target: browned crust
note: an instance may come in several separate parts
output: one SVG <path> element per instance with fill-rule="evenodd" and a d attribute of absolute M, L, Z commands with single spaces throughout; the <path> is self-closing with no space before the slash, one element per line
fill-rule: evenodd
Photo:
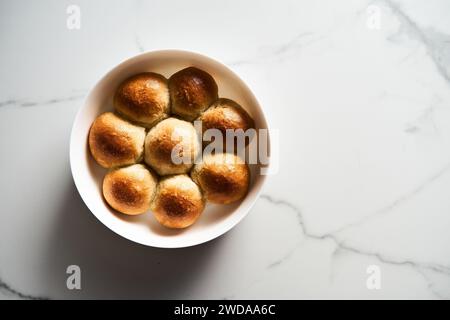
<path fill-rule="evenodd" d="M 242 129 L 244 132 L 249 129 L 255 128 L 254 121 L 246 111 L 236 102 L 230 99 L 220 98 L 213 103 L 198 119 L 202 122 L 202 130 L 204 134 L 207 129 L 219 129 L 223 136 L 224 151 L 226 147 L 226 130 L 237 130 Z M 235 145 L 235 151 L 237 148 L 237 141 L 236 137 L 234 141 Z M 248 145 L 249 141 L 247 138 L 244 145 Z M 204 144 L 209 144 L 209 141 L 204 141 Z"/>
<path fill-rule="evenodd" d="M 131 215 L 140 214 L 146 212 L 150 207 L 151 199 L 152 201 L 156 188 L 156 177 L 143 165 L 138 164 L 128 167 L 111 170 L 105 177 L 103 183 L 103 194 L 107 202 L 111 207 L 120 212 Z"/>
<path fill-rule="evenodd" d="M 247 193 L 249 187 L 250 177 L 250 171 L 248 165 L 244 163 L 228 163 L 213 162 L 209 163 L 204 163 L 196 165 L 192 171 L 191 175 L 193 179 L 200 187 L 208 201 L 219 204 L 228 204 L 242 199 Z M 219 155 L 214 155 L 212 157 L 221 156 Z"/>
<path fill-rule="evenodd" d="M 91 153 L 96 161 L 103 167 L 108 168 L 135 163 L 137 159 L 142 156 L 145 133 L 144 129 L 133 125 L 108 112 L 101 115 L 95 120 L 91 127 L 89 134 L 89 146 Z"/>
<path fill-rule="evenodd" d="M 166 78 L 159 74 L 150 72 L 146 72 L 132 76 L 121 83 L 116 91 L 113 102 L 116 110 L 128 119 L 139 123 L 149 128 L 159 121 L 167 117 L 170 109 L 170 104 L 168 86 Z"/>
<path fill-rule="evenodd" d="M 116 181 L 112 182 L 111 190 L 111 194 L 115 197 L 116 201 L 123 203 L 123 205 L 131 207 L 140 206 L 142 205 L 143 201 L 142 193 L 134 187 L 134 181 L 127 178 L 118 178 Z"/>
<path fill-rule="evenodd" d="M 159 185 L 152 207 L 153 212 L 157 220 L 163 225 L 170 228 L 185 228 L 191 225 L 197 220 L 204 209 L 204 201 L 199 188 L 187 175 L 179 175 L 164 179 Z"/>
<path fill-rule="evenodd" d="M 230 197 L 230 196 L 241 192 L 242 185 L 246 186 L 244 181 L 239 176 L 237 180 L 235 176 L 230 176 L 228 170 L 225 172 L 221 172 L 214 169 L 216 168 L 205 168 L 201 174 L 201 185 L 207 188 L 209 197 L 214 196 L 219 197 L 223 196 Z"/>
<path fill-rule="evenodd" d="M 218 98 L 218 87 L 214 79 L 211 75 L 204 71 L 194 67 L 188 67 L 172 75 L 169 79 L 169 86 L 172 105 L 172 112 L 185 119 L 191 121 L 198 117 L 200 113 L 210 106 L 210 104 Z"/>
<path fill-rule="evenodd" d="M 184 218 L 192 216 L 196 216 L 199 212 L 201 205 L 199 201 L 194 201 L 185 196 L 178 194 L 164 193 L 160 195 L 159 203 L 162 211 L 168 216 L 172 218 Z"/>
<path fill-rule="evenodd" d="M 153 154 L 156 161 L 160 161 L 166 163 L 172 163 L 171 157 L 172 151 L 175 146 L 182 140 L 180 139 L 172 139 L 171 135 L 172 131 L 168 128 L 165 128 L 159 131 L 159 135 L 154 137 L 150 142 L 147 147 L 149 151 Z"/>
<path fill-rule="evenodd" d="M 200 149 L 198 142 L 198 137 L 192 124 L 185 121 L 174 118 L 169 118 L 161 122 L 151 129 L 147 135 L 145 142 L 145 162 L 161 175 L 187 173 L 192 166 L 194 160 Z M 191 163 L 187 164 L 175 164 L 172 160 L 172 152 L 174 148 L 181 146 L 183 147 L 178 149 L 180 158 L 182 157 L 184 152 L 191 160 Z M 193 134 L 184 138 L 180 137 L 177 138 L 173 137 L 173 132 L 178 127 L 185 127 L 186 131 Z"/>

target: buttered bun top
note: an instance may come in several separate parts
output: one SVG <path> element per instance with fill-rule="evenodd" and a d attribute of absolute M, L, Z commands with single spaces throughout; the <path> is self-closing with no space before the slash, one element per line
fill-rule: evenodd
<path fill-rule="evenodd" d="M 145 72 L 133 76 L 122 82 L 116 91 L 113 103 L 116 111 L 128 119 L 146 127 L 150 127 L 168 116 L 170 109 L 170 97 L 166 78 L 159 74 L 150 72 Z"/>
<path fill-rule="evenodd" d="M 161 179 L 155 197 L 151 207 L 155 218 L 163 225 L 169 228 L 185 228 L 193 224 L 198 219 L 204 208 L 204 201 L 199 187 L 193 182 L 189 176 L 185 175 L 177 175 Z"/>
<path fill-rule="evenodd" d="M 130 215 L 134 215 L 143 213 L 149 210 L 151 202 L 155 193 L 157 182 L 156 176 L 151 172 L 142 164 L 136 164 L 130 166 L 111 170 L 105 177 L 103 183 L 103 192 L 105 199 L 110 206 L 119 212 Z"/>
<path fill-rule="evenodd" d="M 200 151 L 200 144 L 198 140 L 198 136 L 194 127 L 191 123 L 174 118 L 168 118 L 159 123 L 149 131 L 145 140 L 145 154 L 144 158 L 146 163 L 155 170 L 158 174 L 163 175 L 187 173 L 193 165 L 195 159 Z"/>
<path fill-rule="evenodd" d="M 191 173 L 193 179 L 200 187 L 207 200 L 213 203 L 222 204 L 227 204 L 242 199 L 248 191 L 250 179 L 250 172 L 248 166 L 240 158 L 233 154 L 225 153 L 205 156 L 200 164 L 195 165 Z"/>
<path fill-rule="evenodd" d="M 172 112 L 185 120 L 192 121 L 198 117 L 202 111 L 206 110 L 218 97 L 218 87 L 213 77 L 204 71 L 194 67 L 188 67 L 172 75 L 169 80 L 169 85 L 171 101 L 171 106 Z"/>
<path fill-rule="evenodd" d="M 113 113 L 109 112 L 102 114 L 96 118 L 90 129 L 88 141 L 91 153 L 95 160 L 103 167 L 108 168 L 132 164 L 136 163 L 142 156 L 145 137 L 145 129 L 141 127 L 132 124 L 127 121 L 122 119 Z"/>
<path fill-rule="evenodd" d="M 249 129 L 254 128 L 254 121 L 249 115 L 239 104 L 232 100 L 224 98 L 221 98 L 216 101 L 198 118 L 202 123 L 202 130 L 204 134 L 207 129 L 217 129 L 222 133 L 223 139 L 223 150 L 226 150 L 226 130 L 238 130 L 242 128 L 243 132 L 235 131 L 235 134 L 244 134 Z M 249 143 L 249 139 L 243 137 L 242 141 L 244 142 L 243 148 Z M 235 145 L 234 150 L 238 150 L 238 144 L 237 146 L 238 139 L 233 139 Z M 204 145 L 210 142 L 204 141 Z"/>

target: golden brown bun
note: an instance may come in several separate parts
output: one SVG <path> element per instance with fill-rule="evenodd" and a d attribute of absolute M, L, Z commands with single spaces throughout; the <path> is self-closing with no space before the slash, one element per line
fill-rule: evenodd
<path fill-rule="evenodd" d="M 137 215 L 145 212 L 150 208 L 150 204 L 154 196 L 157 184 L 156 176 L 152 173 L 142 164 L 136 164 L 130 166 L 111 170 L 105 177 L 103 183 L 103 194 L 108 204 L 116 210 L 122 213 L 130 215 Z"/>
<path fill-rule="evenodd" d="M 133 76 L 123 81 L 116 91 L 113 103 L 116 111 L 128 119 L 146 127 L 150 127 L 168 116 L 170 109 L 170 97 L 166 78 L 157 73 L 145 72 Z"/>
<path fill-rule="evenodd" d="M 192 121 L 198 117 L 200 113 L 209 107 L 211 103 L 218 98 L 218 87 L 213 77 L 204 71 L 194 67 L 188 67 L 172 75 L 169 80 L 169 87 L 173 113 L 188 121 Z"/>
<path fill-rule="evenodd" d="M 155 217 L 161 224 L 169 228 L 185 228 L 193 224 L 198 219 L 204 208 L 204 200 L 198 186 L 186 175 L 178 175 L 174 176 L 168 177 L 160 181 L 158 185 L 155 197 L 151 207 Z"/>
<path fill-rule="evenodd" d="M 127 122 L 111 112 L 107 112 L 97 117 L 91 127 L 89 134 L 89 147 L 92 155 L 97 162 L 103 167 L 108 168 L 136 163 L 142 156 L 143 152 L 143 146 L 145 138 L 145 129 Z"/>
<path fill-rule="evenodd" d="M 217 129 L 222 133 L 224 150 L 226 150 L 226 130 L 229 129 L 236 130 L 241 129 L 245 132 L 247 130 L 255 127 L 253 119 L 249 115 L 239 104 L 232 100 L 224 98 L 221 98 L 216 101 L 198 118 L 202 123 L 202 129 L 203 133 L 209 129 Z M 237 141 L 238 141 L 235 137 L 234 142 L 234 150 L 238 150 Z M 246 138 L 244 147 L 250 142 Z M 204 141 L 204 144 L 209 144 L 209 141 Z"/>
<path fill-rule="evenodd" d="M 202 163 L 195 165 L 191 173 L 193 179 L 200 187 L 204 195 L 208 201 L 219 204 L 227 204 L 238 200 L 244 197 L 248 190 L 250 178 L 250 172 L 248 166 L 239 158 L 233 154 L 223 154 L 209 155 L 204 157 Z"/>
<path fill-rule="evenodd" d="M 158 174 L 163 175 L 187 173 L 193 165 L 194 161 L 200 150 L 200 145 L 198 140 L 198 136 L 193 125 L 188 122 L 174 118 L 168 118 L 159 123 L 149 131 L 145 140 L 145 162 L 155 170 Z M 172 159 L 172 150 L 175 155 L 179 155 L 181 161 L 185 156 L 188 163 L 175 163 Z"/>

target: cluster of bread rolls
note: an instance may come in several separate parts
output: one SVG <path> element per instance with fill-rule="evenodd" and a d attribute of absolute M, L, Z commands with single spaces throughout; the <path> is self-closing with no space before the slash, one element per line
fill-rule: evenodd
<path fill-rule="evenodd" d="M 219 153 L 204 157 L 200 163 L 194 164 L 204 147 L 191 121 L 202 120 L 203 130 L 218 128 L 224 135 L 227 129 L 239 129 L 246 130 L 254 127 L 254 122 L 247 112 L 235 101 L 218 97 L 218 87 L 213 77 L 206 72 L 194 67 L 189 67 L 175 73 L 168 80 L 158 73 L 146 72 L 135 75 L 122 82 L 116 90 L 113 101 L 115 112 L 106 112 L 97 117 L 90 129 L 88 141 L 91 154 L 98 164 L 105 168 L 110 169 L 103 181 L 103 194 L 106 201 L 112 208 L 124 214 L 135 215 L 144 213 L 151 209 L 156 219 L 163 225 L 170 228 L 185 228 L 193 224 L 199 217 L 204 209 L 206 201 L 218 204 L 227 204 L 242 199 L 248 191 L 250 179 L 250 172 L 246 163 L 235 154 Z M 179 156 L 189 161 L 174 162 L 172 156 L 175 147 Z"/>

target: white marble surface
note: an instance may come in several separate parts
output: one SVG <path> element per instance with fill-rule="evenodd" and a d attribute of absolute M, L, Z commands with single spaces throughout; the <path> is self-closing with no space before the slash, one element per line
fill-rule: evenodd
<path fill-rule="evenodd" d="M 0 229 L 0 298 L 8 298 L 313 298 L 390 298 L 449 299 L 450 293 L 450 1 L 196 1 L 8 1 L 0 3 L 0 151 L 1 200 Z M 102 75 L 119 62 L 142 51 L 175 48 L 197 51 L 227 63 L 251 85 L 264 108 L 271 126 L 280 129 L 280 172 L 269 178 L 262 196 L 246 219 L 223 237 L 201 246 L 178 250 L 153 249 L 134 244 L 115 235 L 96 220 L 82 202 L 73 184 L 68 163 L 69 135 L 74 116 L 88 90 Z M 66 288 L 66 266 L 78 264 L 82 270 L 82 291 L 71 291 Z M 81 7 L 81 30 L 66 29 L 66 8 L 71 3 Z M 367 267 L 378 265 L 381 272 L 381 290 L 369 290 L 366 285 Z M 371 4 L 380 10 L 379 29 L 370 28 Z"/>

